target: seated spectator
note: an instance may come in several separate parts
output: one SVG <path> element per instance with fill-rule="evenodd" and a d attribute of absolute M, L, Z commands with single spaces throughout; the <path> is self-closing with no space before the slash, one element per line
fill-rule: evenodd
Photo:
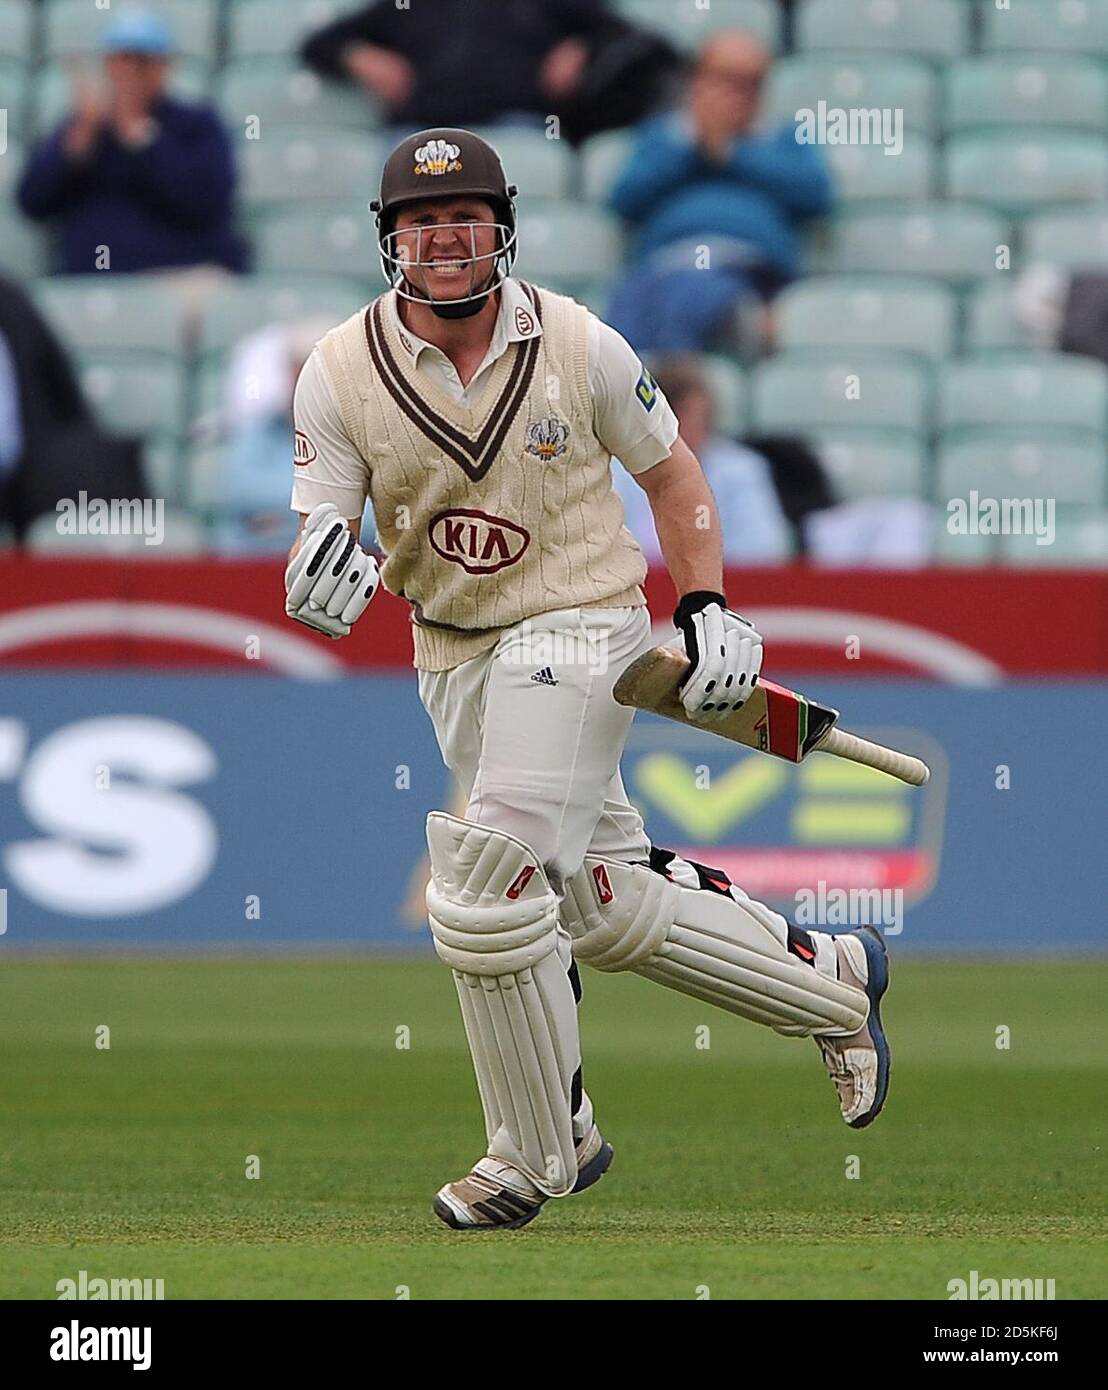
<path fill-rule="evenodd" d="M 234 175 L 231 142 L 213 108 L 183 102 L 165 93 L 173 46 L 172 32 L 158 15 L 136 9 L 113 18 L 104 34 L 105 89 L 87 75 L 74 75 L 73 112 L 30 156 L 17 190 L 18 203 L 29 217 L 59 225 L 59 270 L 72 274 L 106 270 L 130 272 L 159 268 L 216 265 L 238 272 L 245 268 L 245 249 L 232 224 Z"/>
<path fill-rule="evenodd" d="M 777 564 L 790 558 L 793 550 L 792 530 L 779 502 L 768 462 L 762 455 L 717 432 L 711 386 L 695 357 L 656 361 L 656 381 L 678 417 L 682 437 L 699 459 L 716 500 L 720 516 L 724 563 L 738 565 Z M 662 557 L 646 493 L 624 468 L 613 468 L 613 481 L 624 503 L 626 523 L 651 564 L 661 563 Z"/>
<path fill-rule="evenodd" d="M 103 435 L 90 411 L 63 348 L 28 296 L 15 284 L 0 277 L 0 524 L 13 530 L 20 539 L 38 514 L 52 510 L 61 497 L 76 498 L 81 488 L 98 497 L 143 497 L 139 441 Z"/>
<path fill-rule="evenodd" d="M 611 206 L 635 227 L 632 263 L 615 289 L 608 319 L 639 351 L 707 349 L 729 325 L 741 301 L 755 295 L 765 299 L 803 272 L 799 227 L 804 218 L 826 213 L 833 203 L 830 179 L 816 146 L 797 143 L 791 123 L 768 127 L 759 122 L 760 92 L 769 67 L 769 55 L 755 39 L 737 32 L 721 32 L 707 42 L 692 73 L 684 108 L 647 119 L 610 196 Z"/>
<path fill-rule="evenodd" d="M 296 535 L 299 518 L 288 506 L 290 460 L 294 458 L 293 395 L 297 377 L 316 343 L 330 328 L 330 320 L 314 318 L 292 323 L 270 325 L 249 335 L 234 348 L 228 374 L 220 469 L 217 487 L 216 549 L 229 554 L 286 555 Z"/>
<path fill-rule="evenodd" d="M 610 100 L 620 103 L 618 119 L 633 120 L 649 109 L 655 78 L 673 55 L 667 43 L 640 34 L 611 11 L 603 0 L 435 0 L 434 4 L 399 7 L 391 0 L 378 0 L 353 14 L 344 16 L 309 37 L 302 48 L 303 61 L 324 77 L 355 80 L 381 105 L 390 124 L 415 129 L 439 126 L 469 126 L 509 119 L 541 125 L 549 114 L 565 115 L 567 138 L 575 140 L 608 124 L 602 111 L 581 109 L 582 81 L 598 46 L 604 44 L 609 75 L 621 75 L 617 90 L 592 91 L 590 108 Z M 610 46 L 636 34 L 641 52 L 617 53 Z M 627 75 L 633 74 L 634 110 L 627 111 Z"/>

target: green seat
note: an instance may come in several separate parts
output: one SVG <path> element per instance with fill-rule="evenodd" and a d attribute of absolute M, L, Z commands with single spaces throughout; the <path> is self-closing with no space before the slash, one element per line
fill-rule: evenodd
<path fill-rule="evenodd" d="M 1002 274 L 996 280 L 983 282 L 968 297 L 966 308 L 966 323 L 963 346 L 969 352 L 991 349 L 1029 348 L 1035 346 L 1031 339 L 1029 330 L 1018 322 L 1013 311 L 1013 296 L 1010 276 Z"/>
<path fill-rule="evenodd" d="M 24 0 L 0 0 L 0 58 L 17 60 L 23 64 L 31 59 L 36 6 Z"/>
<path fill-rule="evenodd" d="M 625 17 L 645 28 L 661 34 L 683 52 L 695 52 L 712 33 L 722 30 L 739 30 L 755 36 L 773 53 L 781 47 L 781 7 L 773 0 L 712 0 L 709 6 L 698 4 L 696 0 L 619 0 L 618 7 Z"/>
<path fill-rule="evenodd" d="M 998 538 L 1001 561 L 1008 566 L 1055 568 L 1080 568 L 1101 569 L 1108 568 L 1108 511 L 1085 509 L 1055 510 L 1054 533 L 1048 544 L 1039 544 L 1035 534 L 1008 535 Z"/>
<path fill-rule="evenodd" d="M 733 437 L 745 433 L 747 421 L 747 386 L 745 373 L 741 366 L 729 357 L 721 354 L 701 354 L 700 365 L 708 380 L 714 406 L 716 427 L 722 433 Z"/>
<path fill-rule="evenodd" d="M 615 276 L 621 264 L 622 235 L 618 218 L 602 209 L 574 203 L 553 201 L 546 203 L 521 203 L 518 221 L 519 257 L 514 273 L 545 286 L 570 292 L 599 278 Z"/>
<path fill-rule="evenodd" d="M 109 428 L 123 433 L 144 435 L 156 433 L 180 435 L 186 426 L 185 399 L 186 373 L 183 359 L 152 355 L 150 353 L 82 353 L 77 360 L 78 375 L 86 398 L 97 417 Z"/>
<path fill-rule="evenodd" d="M 1026 219 L 1022 225 L 1023 262 L 1046 261 L 1071 270 L 1108 268 L 1108 203 L 1081 208 L 1070 207 L 1045 210 Z"/>
<path fill-rule="evenodd" d="M 928 458 L 925 444 L 921 436 L 899 431 L 856 431 L 848 429 L 831 430 L 823 429 L 812 441 L 831 480 L 836 496 L 845 501 L 877 496 L 898 496 L 921 497 L 925 496 Z"/>
<path fill-rule="evenodd" d="M 828 277 L 801 280 L 784 290 L 775 303 L 778 341 L 782 349 L 813 348 L 885 348 L 936 357 L 947 356 L 954 348 L 958 308 L 956 296 L 947 286 L 933 281 L 893 277 Z"/>
<path fill-rule="evenodd" d="M 998 537 L 993 535 L 951 530 L 948 524 L 949 514 L 944 512 L 940 516 L 935 538 L 935 562 L 943 567 L 960 568 L 979 568 L 996 564 L 999 557 Z"/>
<path fill-rule="evenodd" d="M 930 139 L 920 132 L 904 131 L 902 150 L 897 154 L 889 154 L 878 144 L 827 144 L 820 148 L 831 169 L 836 194 L 843 202 L 850 203 L 868 200 L 926 200 L 932 197 L 936 183 L 936 153 Z"/>
<path fill-rule="evenodd" d="M 1034 133 L 964 133 L 950 137 L 945 148 L 945 186 L 950 198 L 982 201 L 1003 213 L 1018 215 L 1041 204 L 1066 200 L 1091 200 L 1108 198 L 1108 152 L 1103 135 L 1048 130 Z"/>
<path fill-rule="evenodd" d="M 817 111 L 820 100 L 829 107 L 874 109 L 901 108 L 906 129 L 930 132 L 935 126 L 938 107 L 938 83 L 933 69 L 922 60 L 898 54 L 876 57 L 873 53 L 851 54 L 810 52 L 785 55 L 774 64 L 769 76 L 766 98 L 767 114 L 792 123 L 799 109 Z"/>
<path fill-rule="evenodd" d="M 931 372 L 916 359 L 907 355 L 847 348 L 840 352 L 812 350 L 780 353 L 758 364 L 752 375 L 752 420 L 755 430 L 799 434 L 826 429 L 897 429 L 922 433 L 928 423 Z M 855 376 L 858 380 L 857 392 L 852 388 Z"/>
<path fill-rule="evenodd" d="M 38 281 L 33 287 L 34 298 L 68 348 L 77 352 L 108 350 L 147 351 L 175 354 L 182 350 L 182 304 L 176 292 L 160 278 L 134 274 L 123 275 L 107 273 L 54 277 Z"/>
<path fill-rule="evenodd" d="M 268 127 L 317 125 L 361 130 L 374 129 L 380 124 L 379 111 L 360 88 L 335 82 L 325 82 L 313 72 L 287 60 L 249 60 L 231 63 L 220 73 L 216 93 L 216 104 L 237 137 L 248 129 L 247 122 L 256 120 L 263 140 Z"/>
<path fill-rule="evenodd" d="M 379 256 L 376 230 L 366 199 L 356 202 L 323 202 L 303 211 L 292 208 L 275 210 L 258 228 L 255 236 L 257 270 L 264 272 L 326 273 L 357 277 L 368 283 L 375 282 L 379 274 Z"/>
<path fill-rule="evenodd" d="M 36 77 L 30 99 L 31 109 L 29 117 L 39 138 L 49 135 L 72 110 L 72 89 L 70 79 L 62 63 L 50 63 L 41 68 Z M 211 70 L 208 64 L 197 60 L 182 60 L 175 63 L 170 73 L 169 92 L 185 101 L 202 101 L 208 98 L 211 81 Z"/>
<path fill-rule="evenodd" d="M 386 287 L 379 269 L 375 277 L 348 279 L 335 275 L 258 275 L 236 279 L 208 303 L 201 329 L 200 348 L 202 354 L 224 353 L 241 339 L 270 323 L 320 316 L 339 324 Z"/>
<path fill-rule="evenodd" d="M 228 57 L 233 60 L 276 57 L 286 58 L 297 53 L 303 40 L 310 34 L 343 13 L 364 7 L 359 0 L 280 0 L 276 4 L 271 0 L 230 0 L 228 7 Z"/>
<path fill-rule="evenodd" d="M 913 54 L 932 60 L 949 60 L 967 52 L 970 46 L 972 8 L 962 0 L 840 0 L 802 0 L 796 11 L 796 49 L 801 50 L 821 49 L 876 50 Z"/>
<path fill-rule="evenodd" d="M 984 51 L 1027 50 L 1037 55 L 1046 52 L 1068 52 L 1108 58 L 1108 0 L 1018 0 L 1014 0 L 1002 10 L 991 3 L 981 5 L 982 33 L 981 47 Z"/>
<path fill-rule="evenodd" d="M 322 199 L 342 200 L 361 188 L 368 197 L 377 190 L 383 157 L 382 150 L 371 137 L 345 129 L 278 127 L 268 126 L 260 140 L 240 139 L 235 146 L 243 199 L 249 205 Z"/>
<path fill-rule="evenodd" d="M 831 244 L 822 269 L 837 272 L 886 272 L 937 277 L 961 285 L 995 272 L 996 246 L 1010 243 L 1009 227 L 996 214 L 979 206 L 942 202 L 881 209 L 850 209 L 836 218 L 831 228 Z"/>
<path fill-rule="evenodd" d="M 628 160 L 636 142 L 635 132 L 624 130 L 600 133 L 582 144 L 579 151 L 582 194 L 587 201 L 605 204 L 619 174 Z"/>
<path fill-rule="evenodd" d="M 1094 359 L 1043 352 L 1015 352 L 980 353 L 946 361 L 941 368 L 938 386 L 938 414 L 940 427 L 946 430 L 969 427 L 1076 430 L 1093 440 L 1108 435 L 1108 366 Z"/>
<path fill-rule="evenodd" d="M 25 152 L 22 143 L 13 137 L 9 138 L 6 150 L 0 158 L 0 200 L 14 200 L 5 207 L 0 202 L 0 210 L 14 214 L 17 210 L 14 201 L 15 188 L 24 168 L 25 160 Z M 3 253 L 3 245 L 0 243 L 0 257 Z"/>
<path fill-rule="evenodd" d="M 48 58 L 100 51 L 103 31 L 119 10 L 119 6 L 101 7 L 87 0 L 46 0 L 44 7 L 44 52 Z M 158 0 L 152 8 L 168 22 L 173 32 L 176 52 L 179 56 L 214 61 L 217 51 L 219 0 Z"/>
<path fill-rule="evenodd" d="M 972 488 L 985 498 L 1051 497 L 1059 505 L 1104 505 L 1108 500 L 1108 459 L 1104 444 L 1033 430 L 959 431 L 941 445 L 938 459 L 937 484 L 939 497 L 966 496 Z"/>
<path fill-rule="evenodd" d="M 179 435 L 157 431 L 145 436 L 142 443 L 143 469 L 145 481 L 153 494 L 175 504 L 181 504 L 185 502 L 183 464 L 182 440 Z"/>
<path fill-rule="evenodd" d="M 474 129 L 498 151 L 510 182 L 517 183 L 523 198 L 561 198 L 570 196 L 576 169 L 574 158 L 566 142 L 560 139 L 548 139 L 542 131 L 504 127 L 478 127 Z"/>
<path fill-rule="evenodd" d="M 1055 57 L 1024 54 L 995 54 L 963 60 L 947 69 L 945 86 L 944 129 L 951 134 L 982 127 L 1061 126 L 1103 133 L 1108 124 L 1108 76 L 1100 64 L 1079 56 Z"/>
<path fill-rule="evenodd" d="M 0 273 L 17 280 L 33 280 L 48 273 L 50 260 L 50 236 L 43 228 L 25 217 L 11 204 L 0 206 Z M 5 161 L 0 156 L 0 165 Z"/>
<path fill-rule="evenodd" d="M 2 166 L 13 164 L 12 149 L 26 133 L 30 133 L 29 108 L 32 89 L 31 73 L 22 61 L 0 57 L 0 100 L 4 104 L 0 110 L 0 137 L 6 132 L 7 150 L 0 158 L 0 190 L 11 185 L 18 170 Z M 0 24 L 3 24 L 3 13 L 0 9 Z"/>

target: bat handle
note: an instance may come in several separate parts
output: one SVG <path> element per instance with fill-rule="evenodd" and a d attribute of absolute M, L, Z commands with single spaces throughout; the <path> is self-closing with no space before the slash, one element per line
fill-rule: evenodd
<path fill-rule="evenodd" d="M 875 743 L 833 726 L 817 746 L 817 750 L 875 768 L 911 785 L 921 786 L 929 782 L 930 770 L 922 760 Z"/>

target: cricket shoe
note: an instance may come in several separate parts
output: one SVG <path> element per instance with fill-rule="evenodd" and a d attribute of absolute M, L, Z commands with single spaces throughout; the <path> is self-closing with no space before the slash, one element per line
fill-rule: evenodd
<path fill-rule="evenodd" d="M 816 1036 L 815 1041 L 838 1093 L 843 1119 L 853 1128 L 867 1127 L 880 1113 L 887 1094 L 890 1068 L 890 1050 L 881 1024 L 880 1001 L 888 986 L 888 960 L 885 944 L 879 932 L 873 926 L 864 926 L 853 931 L 836 935 L 834 941 L 838 962 L 838 978 L 865 991 L 870 1003 L 867 1020 L 856 1033 L 844 1037 Z"/>
<path fill-rule="evenodd" d="M 478 1161 L 466 1178 L 445 1185 L 436 1196 L 433 1209 L 438 1217 L 454 1230 L 517 1229 L 527 1224 L 537 1216 L 548 1198 L 519 1170 L 505 1161 L 487 1156 Z M 578 1177 L 571 1191 L 575 1195 L 596 1183 L 612 1163 L 613 1151 L 594 1124 L 584 1138 L 577 1143 Z"/>

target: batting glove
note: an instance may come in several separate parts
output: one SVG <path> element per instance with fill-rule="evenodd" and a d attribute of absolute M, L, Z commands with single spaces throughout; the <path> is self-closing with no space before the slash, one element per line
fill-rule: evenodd
<path fill-rule="evenodd" d="M 683 635 L 690 668 L 680 687 L 681 700 L 688 716 L 702 723 L 716 722 L 743 705 L 755 686 L 763 659 L 762 637 L 746 619 L 728 609 L 724 595 L 707 591 L 697 591 L 683 596 L 674 614 L 673 623 Z"/>
<path fill-rule="evenodd" d="M 379 582 L 377 561 L 361 548 L 333 503 L 323 503 L 315 508 L 306 521 L 300 547 L 285 572 L 286 612 L 288 616 L 335 639 L 347 635 L 376 592 Z"/>

